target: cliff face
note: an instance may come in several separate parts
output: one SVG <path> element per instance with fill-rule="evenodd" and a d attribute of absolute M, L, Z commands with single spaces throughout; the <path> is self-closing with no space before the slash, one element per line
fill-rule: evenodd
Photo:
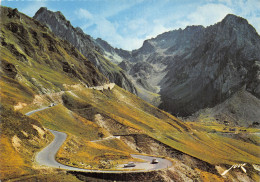
<path fill-rule="evenodd" d="M 259 55 L 260 41 L 259 36 L 253 27 L 248 24 L 246 20 L 229 14 L 222 22 L 204 29 L 196 27 L 189 27 L 182 31 L 183 39 L 176 41 L 177 44 L 173 45 L 164 52 L 172 57 L 167 66 L 168 73 L 161 83 L 162 88 L 160 92 L 162 96 L 163 103 L 160 107 L 182 116 L 186 116 L 202 108 L 208 107 L 212 107 L 221 102 L 227 99 L 245 85 L 247 90 L 259 98 L 260 94 L 259 79 L 259 69 L 260 53 Z M 171 37 L 180 37 L 174 35 L 175 31 Z M 189 42 L 188 46 L 185 42 Z"/>
<path fill-rule="evenodd" d="M 61 12 L 53 12 L 46 9 L 48 8 L 40 8 L 33 18 L 47 25 L 51 29 L 54 34 L 63 39 L 66 40 L 76 47 L 79 51 L 95 65 L 99 70 L 102 73 L 108 78 L 109 78 L 110 82 L 114 82 L 121 87 L 135 94 L 136 94 L 136 90 L 133 84 L 128 78 L 123 70 L 119 67 L 111 62 L 103 56 L 104 50 L 101 48 L 99 46 L 92 37 L 86 34 L 78 27 L 74 28 L 68 20 L 63 16 Z"/>
<path fill-rule="evenodd" d="M 243 18 L 232 15 L 227 15 L 222 21 L 214 25 L 205 28 L 201 26 L 190 26 L 181 31 L 181 29 L 164 33 L 152 39 L 146 40 L 141 48 L 132 52 L 132 62 L 140 62 L 148 64 L 142 68 L 147 73 L 142 76 L 140 68 L 134 73 L 133 68 L 130 75 L 138 75 L 146 80 L 154 71 L 146 71 L 151 65 L 154 67 L 165 67 L 165 69 L 158 72 L 166 73 L 165 77 L 161 77 L 159 85 L 162 102 L 160 107 L 169 112 L 182 116 L 187 116 L 203 108 L 212 107 L 226 100 L 244 86 L 246 87 L 246 91 L 251 93 L 259 99 L 260 95 L 260 68 L 260 37 L 252 26 Z"/>

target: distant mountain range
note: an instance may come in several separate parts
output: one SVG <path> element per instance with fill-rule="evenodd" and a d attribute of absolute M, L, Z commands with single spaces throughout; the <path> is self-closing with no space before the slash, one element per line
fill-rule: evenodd
<path fill-rule="evenodd" d="M 206 108 L 212 108 L 231 98 L 237 92 L 244 88 L 245 95 L 251 95 L 244 107 L 253 103 L 257 102 L 256 106 L 259 106 L 260 90 L 260 38 L 255 29 L 243 18 L 233 15 L 228 15 L 220 22 L 208 27 L 198 26 L 189 26 L 184 29 L 175 30 L 163 33 L 154 38 L 144 41 L 143 46 L 136 50 L 130 51 L 114 48 L 107 42 L 99 38 L 95 40 L 90 36 L 86 34 L 79 28 L 73 28 L 68 20 L 59 12 L 52 12 L 42 7 L 36 14 L 34 18 L 47 25 L 54 33 L 70 42 L 95 64 L 100 71 L 112 81 L 116 82 L 120 86 L 136 94 L 140 97 L 156 106 L 175 115 L 185 117 L 189 116 Z M 255 111 L 253 120 L 247 121 L 242 120 L 246 125 L 255 122 L 260 122 L 260 113 Z M 257 98 L 252 101 L 252 96 Z M 248 115 L 251 115 L 250 110 Z"/>

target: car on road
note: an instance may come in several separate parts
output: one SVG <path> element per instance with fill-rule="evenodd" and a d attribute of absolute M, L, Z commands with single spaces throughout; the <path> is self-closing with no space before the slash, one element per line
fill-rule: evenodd
<path fill-rule="evenodd" d="M 52 107 L 55 106 L 55 103 L 51 103 L 48 107 Z"/>
<path fill-rule="evenodd" d="M 124 165 L 125 169 L 127 167 L 133 167 L 137 166 L 133 163 L 135 162 L 129 162 L 129 163 Z"/>
<path fill-rule="evenodd" d="M 153 159 L 151 163 L 154 164 L 156 164 L 160 162 L 156 159 Z"/>

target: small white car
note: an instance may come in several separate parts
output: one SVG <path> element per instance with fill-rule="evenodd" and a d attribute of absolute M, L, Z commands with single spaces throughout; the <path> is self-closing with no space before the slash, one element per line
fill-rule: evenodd
<path fill-rule="evenodd" d="M 127 167 L 133 167 L 137 166 L 133 163 L 135 162 L 129 162 L 129 163 L 124 165 L 125 169 Z"/>
<path fill-rule="evenodd" d="M 156 164 L 160 162 L 156 159 L 153 159 L 151 163 L 154 164 Z"/>

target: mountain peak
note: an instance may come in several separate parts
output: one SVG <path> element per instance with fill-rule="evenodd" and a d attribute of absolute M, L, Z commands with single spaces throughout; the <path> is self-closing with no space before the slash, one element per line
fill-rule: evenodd
<path fill-rule="evenodd" d="M 34 17 L 41 15 L 39 14 L 44 14 L 49 11 L 47 8 L 48 7 L 42 7 L 35 13 Z"/>
<path fill-rule="evenodd" d="M 50 10 L 49 10 L 45 7 L 41 7 L 36 13 L 33 18 L 35 19 L 39 19 L 39 17 L 43 17 L 43 19 L 47 19 L 49 17 L 53 18 L 51 19 L 56 19 L 56 21 L 61 22 L 64 24 L 66 24 L 66 26 L 71 27 L 73 26 L 71 24 L 60 11 L 54 12 Z M 44 23 L 46 23 L 45 21 Z"/>
<path fill-rule="evenodd" d="M 220 23 L 221 27 L 223 27 L 225 29 L 232 28 L 230 27 L 234 28 L 240 32 L 244 34 L 251 34 L 258 37 L 258 34 L 255 28 L 245 19 L 239 16 L 231 14 L 228 14 Z"/>
<path fill-rule="evenodd" d="M 239 16 L 232 14 L 227 14 L 223 20 L 222 21 L 223 23 L 231 25 L 238 24 L 248 24 L 248 21 L 245 19 Z"/>

